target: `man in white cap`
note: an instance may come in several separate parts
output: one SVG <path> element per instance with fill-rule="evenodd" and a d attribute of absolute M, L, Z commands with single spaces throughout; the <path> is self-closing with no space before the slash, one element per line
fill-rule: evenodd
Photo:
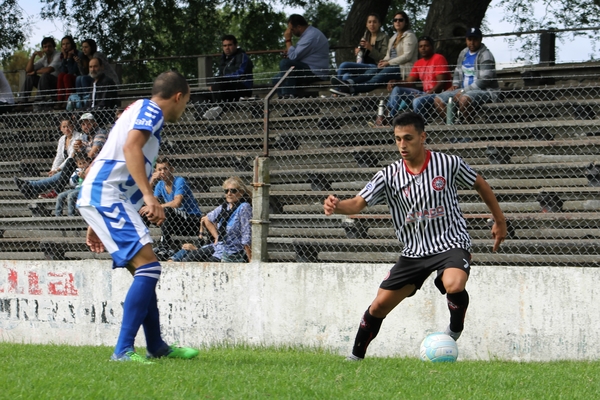
<path fill-rule="evenodd" d="M 80 143 L 75 143 L 74 147 L 76 151 L 85 151 L 89 158 L 93 160 L 100 151 L 106 142 L 107 138 L 107 133 L 102 129 L 97 124 L 93 114 L 88 112 L 83 114 L 79 119 L 81 126 L 82 133 L 87 136 L 87 141 Z"/>

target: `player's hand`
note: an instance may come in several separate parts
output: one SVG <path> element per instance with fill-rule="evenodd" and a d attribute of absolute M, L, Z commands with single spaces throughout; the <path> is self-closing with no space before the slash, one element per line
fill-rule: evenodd
<path fill-rule="evenodd" d="M 396 85 L 400 81 L 392 79 L 387 84 L 387 90 L 391 92 Z"/>
<path fill-rule="evenodd" d="M 93 230 L 91 227 L 88 227 L 86 238 L 86 244 L 90 249 L 92 252 L 96 253 L 100 253 L 104 252 L 105 249 L 103 244 L 97 235 Z"/>
<path fill-rule="evenodd" d="M 492 227 L 492 237 L 494 240 L 493 252 L 495 252 L 499 249 L 500 245 L 505 239 L 507 235 L 507 224 L 505 219 L 501 221 L 495 221 Z"/>
<path fill-rule="evenodd" d="M 292 32 L 290 28 L 288 27 L 284 33 L 284 39 L 287 41 L 292 39 Z"/>
<path fill-rule="evenodd" d="M 183 243 L 182 249 L 189 251 L 198 250 L 198 248 L 192 244 L 190 243 L 185 243 L 184 245 Z"/>
<path fill-rule="evenodd" d="M 144 198 L 145 205 L 140 210 L 140 215 L 144 216 L 152 223 L 159 226 L 164 222 L 165 218 L 164 210 L 161 206 L 157 199 L 152 195 L 145 195 Z"/>
<path fill-rule="evenodd" d="M 334 195 L 330 195 L 325 199 L 324 203 L 324 207 L 323 205 L 325 215 L 329 216 L 333 214 L 334 214 L 336 208 L 338 203 L 340 202 L 340 199 L 334 196 Z"/>
<path fill-rule="evenodd" d="M 378 68 L 384 68 L 390 65 L 388 61 L 381 60 L 378 64 Z"/>

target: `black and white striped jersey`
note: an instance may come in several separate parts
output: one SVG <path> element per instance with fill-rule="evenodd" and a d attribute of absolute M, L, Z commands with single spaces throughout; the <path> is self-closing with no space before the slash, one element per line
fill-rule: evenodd
<path fill-rule="evenodd" d="M 365 199 L 369 206 L 384 202 L 389 206 L 397 237 L 404 246 L 401 254 L 406 257 L 422 257 L 440 253 L 453 248 L 460 248 L 471 251 L 471 240 L 467 230 L 467 226 L 458 201 L 457 184 L 466 188 L 473 187 L 478 174 L 459 157 L 437 152 L 427 151 L 426 160 L 422 170 L 419 174 L 413 174 L 407 169 L 403 160 L 399 160 L 377 173 L 358 195 Z"/>

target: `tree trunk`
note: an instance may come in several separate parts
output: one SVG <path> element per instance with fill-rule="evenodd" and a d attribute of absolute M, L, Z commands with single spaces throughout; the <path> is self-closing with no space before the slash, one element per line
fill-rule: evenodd
<path fill-rule="evenodd" d="M 460 51 L 466 47 L 465 40 L 465 35 L 468 29 L 472 27 L 480 27 L 491 0 L 433 0 L 427 15 L 424 31 L 426 35 L 430 36 L 436 40 L 435 51 L 445 56 L 448 62 L 451 66 L 456 64 Z M 460 39 L 450 40 L 443 40 L 454 37 L 458 37 Z"/>
<path fill-rule="evenodd" d="M 339 43 L 340 46 L 349 46 L 353 48 L 357 46 L 366 28 L 366 22 L 368 14 L 373 13 L 377 13 L 381 18 L 385 18 L 392 0 L 355 0 L 353 3 L 344 26 Z M 355 59 L 354 49 L 341 49 L 336 52 L 336 61 L 338 65 L 345 61 L 351 61 Z"/>

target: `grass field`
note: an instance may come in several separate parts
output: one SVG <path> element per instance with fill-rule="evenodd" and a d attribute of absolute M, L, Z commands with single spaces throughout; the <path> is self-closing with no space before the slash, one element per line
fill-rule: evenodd
<path fill-rule="evenodd" d="M 77 347 L 50 345 L 23 345 L 0 343 L 0 375 L 2 379 L 0 398 L 5 399 L 292 399 L 592 399 L 600 397 L 600 362 L 571 362 L 529 363 L 466 361 L 449 364 L 433 364 L 406 358 L 368 358 L 362 362 L 345 362 L 342 357 L 318 350 L 230 347 L 204 349 L 198 358 L 186 361 L 180 360 L 162 359 L 151 365 L 111 362 L 107 361 L 113 349 L 106 347 Z"/>

